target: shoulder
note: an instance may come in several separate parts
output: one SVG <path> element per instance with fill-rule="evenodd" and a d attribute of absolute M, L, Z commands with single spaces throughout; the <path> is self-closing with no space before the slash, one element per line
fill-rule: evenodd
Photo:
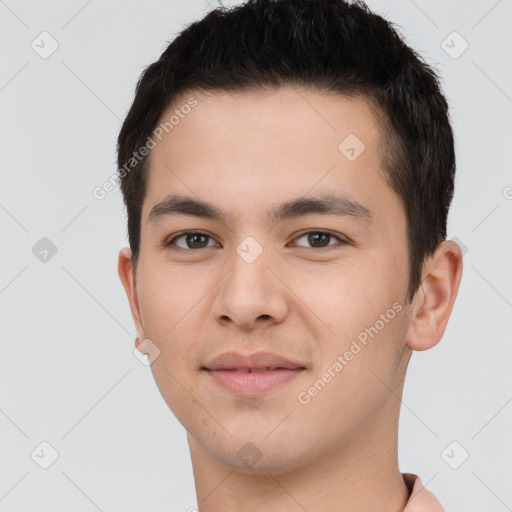
<path fill-rule="evenodd" d="M 423 485 L 419 476 L 411 473 L 403 473 L 402 475 L 406 484 L 411 491 L 409 499 L 403 512 L 446 512 L 433 493 L 427 490 Z"/>

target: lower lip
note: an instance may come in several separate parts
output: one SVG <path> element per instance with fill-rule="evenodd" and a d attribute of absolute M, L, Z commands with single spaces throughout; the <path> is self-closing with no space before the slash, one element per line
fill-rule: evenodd
<path fill-rule="evenodd" d="M 212 377 L 214 381 L 222 387 L 236 394 L 244 396 L 255 396 L 266 392 L 295 378 L 303 369 L 278 369 L 274 370 L 248 373 L 250 372 L 245 372 L 229 370 L 206 370 Z"/>

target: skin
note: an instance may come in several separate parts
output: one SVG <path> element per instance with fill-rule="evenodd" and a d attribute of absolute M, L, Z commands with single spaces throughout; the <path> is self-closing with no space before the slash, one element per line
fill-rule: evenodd
<path fill-rule="evenodd" d="M 411 350 L 427 350 L 441 341 L 456 297 L 462 273 L 462 253 L 456 242 L 444 241 L 424 264 L 422 284 L 410 305 L 405 303 L 408 281 L 405 213 L 399 197 L 386 183 L 379 155 L 380 129 L 365 100 L 287 86 L 277 89 L 238 93 L 187 93 L 174 103 L 173 110 L 193 95 L 199 104 L 151 149 L 150 171 L 142 210 L 140 259 L 135 276 L 129 248 L 120 250 L 118 271 L 129 300 L 137 334 L 136 347 L 146 338 L 161 351 L 150 367 L 163 398 L 187 431 L 200 512 L 257 511 L 402 511 L 409 497 L 397 461 L 398 416 L 405 374 Z M 307 367 L 294 379 L 258 397 L 242 398 L 219 388 L 201 368 L 211 358 L 226 351 L 253 352 L 264 350 L 277 352 Z M 352 217 L 314 214 L 274 223 L 266 219 L 267 210 L 288 200 L 326 192 L 347 194 L 373 212 L 371 224 Z M 371 326 L 397 302 L 403 307 L 307 405 L 299 402 L 296 396 L 313 385 L 365 328 Z M 184 216 L 169 216 L 148 224 L 149 211 L 170 193 L 180 193 L 207 201 L 226 211 L 227 222 Z M 250 264 L 237 254 L 237 246 L 250 235 L 261 245 L 263 253 Z M 337 147 L 349 134 L 356 134 L 366 149 L 352 162 Z M 187 244 L 185 236 L 178 240 L 179 247 L 162 245 L 183 231 L 197 229 L 209 236 Z M 236 454 L 250 441 L 262 456 L 251 466 L 246 466 Z M 308 240 L 303 232 L 332 231 L 332 238 Z M 336 237 L 351 241 L 342 246 Z M 161 117 L 169 119 L 171 109 Z"/>

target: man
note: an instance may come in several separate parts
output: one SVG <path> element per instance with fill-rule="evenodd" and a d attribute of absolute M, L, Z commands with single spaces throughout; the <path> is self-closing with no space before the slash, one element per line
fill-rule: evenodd
<path fill-rule="evenodd" d="M 184 30 L 143 74 L 118 139 L 119 177 L 127 211 L 130 248 L 121 249 L 118 268 L 136 327 L 136 348 L 148 355 L 153 374 L 164 400 L 187 431 L 200 512 L 257 511 L 325 511 L 436 512 L 444 509 L 416 474 L 401 474 L 397 459 L 398 419 L 406 369 L 412 352 L 430 349 L 442 339 L 456 297 L 463 269 L 460 246 L 446 239 L 446 222 L 454 187 L 455 157 L 447 104 L 434 73 L 402 40 L 390 24 L 361 4 L 348 4 L 340 0 L 256 0 L 229 10 L 219 8 Z"/>

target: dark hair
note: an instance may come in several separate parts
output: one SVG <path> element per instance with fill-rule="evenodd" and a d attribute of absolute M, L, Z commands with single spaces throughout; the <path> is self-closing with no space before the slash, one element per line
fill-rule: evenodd
<path fill-rule="evenodd" d="M 133 158 L 156 128 L 160 118 L 179 93 L 191 91 L 256 91 L 267 86 L 296 85 L 365 98 L 380 121 L 382 158 L 387 182 L 402 200 L 407 221 L 407 240 L 409 252 L 409 285 L 407 301 L 411 301 L 421 282 L 421 272 L 424 261 L 446 237 L 447 215 L 453 195 L 455 171 L 454 140 L 449 120 L 447 102 L 440 89 L 437 74 L 415 51 L 408 47 L 390 22 L 371 12 L 364 2 L 348 3 L 342 0 L 250 0 L 231 9 L 218 8 L 210 12 L 201 20 L 187 26 L 173 41 L 156 61 L 146 68 L 137 83 L 135 98 L 118 137 L 118 174 L 128 217 L 128 233 L 133 262 L 136 270 L 140 247 L 141 213 L 148 173 L 148 158 Z"/>

